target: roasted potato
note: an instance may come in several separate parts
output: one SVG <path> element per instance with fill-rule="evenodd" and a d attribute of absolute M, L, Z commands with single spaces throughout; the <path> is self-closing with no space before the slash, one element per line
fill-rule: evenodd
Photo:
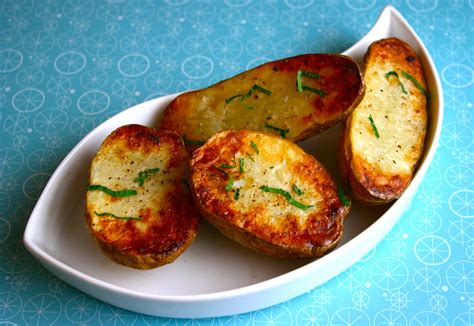
<path fill-rule="evenodd" d="M 172 130 L 183 136 L 188 149 L 193 150 L 216 133 L 225 130 L 252 130 L 276 134 L 295 142 L 303 140 L 328 128 L 346 117 L 360 101 L 364 92 L 363 82 L 358 65 L 351 58 L 341 55 L 319 54 L 308 54 L 267 63 L 204 89 L 184 93 L 176 97 L 165 110 L 164 115 L 159 125 L 160 129 Z"/>
<path fill-rule="evenodd" d="M 338 187 L 323 166 L 312 156 L 306 153 L 295 144 L 280 137 L 259 132 L 242 130 L 221 132 L 213 136 L 201 147 L 194 151 L 191 162 L 191 185 L 195 201 L 203 216 L 226 236 L 251 249 L 272 256 L 286 258 L 306 258 L 322 256 L 337 245 L 343 233 L 343 222 L 350 209 L 350 201 L 338 192 Z"/>
<path fill-rule="evenodd" d="M 370 46 L 365 58 L 364 80 L 366 87 L 366 93 L 363 100 L 347 119 L 338 156 L 338 163 L 343 179 L 352 190 L 354 197 L 365 204 L 370 205 L 387 203 L 399 197 L 410 183 L 418 162 L 422 154 L 427 125 L 427 88 L 421 64 L 414 51 L 404 42 L 394 37 L 377 41 Z"/>
<path fill-rule="evenodd" d="M 106 138 L 92 162 L 90 169 L 90 175 L 86 198 L 86 225 L 104 253 L 117 263 L 140 269 L 148 269 L 172 262 L 189 246 L 197 234 L 199 218 L 199 213 L 192 201 L 189 185 L 183 180 L 189 179 L 189 157 L 178 134 L 167 131 L 160 131 L 138 125 L 127 125 L 117 129 Z"/>

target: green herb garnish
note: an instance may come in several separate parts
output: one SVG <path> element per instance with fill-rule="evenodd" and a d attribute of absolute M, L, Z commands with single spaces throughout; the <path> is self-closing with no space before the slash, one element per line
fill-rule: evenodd
<path fill-rule="evenodd" d="M 244 173 L 244 158 L 240 157 L 242 158 L 239 158 L 239 171 L 240 173 Z"/>
<path fill-rule="evenodd" d="M 221 164 L 220 167 L 226 169 L 232 169 L 236 167 L 235 165 Z"/>
<path fill-rule="evenodd" d="M 142 171 L 140 171 L 138 177 L 134 179 L 134 182 L 138 182 L 140 186 L 143 186 L 146 179 L 150 178 L 151 175 L 156 173 L 160 171 L 160 169 L 158 168 L 151 168 L 153 169 L 149 169 Z"/>
<path fill-rule="evenodd" d="M 395 76 L 397 78 L 402 91 L 404 94 L 408 94 L 404 86 L 401 82 L 398 75 L 395 71 L 391 71 L 387 73 L 386 72 L 385 77 L 388 81 L 390 76 Z"/>
<path fill-rule="evenodd" d="M 248 153 L 247 155 L 251 160 L 252 162 L 256 162 L 255 161 L 252 155 Z"/>
<path fill-rule="evenodd" d="M 369 120 L 373 130 L 376 137 L 376 138 L 380 138 L 380 136 L 377 128 L 373 119 L 371 115 L 369 115 Z"/>
<path fill-rule="evenodd" d="M 130 189 L 126 189 L 115 191 L 101 185 L 88 185 L 86 189 L 89 191 L 100 191 L 104 192 L 109 195 L 115 197 L 127 197 L 132 196 L 137 194 L 137 191 L 135 190 Z"/>
<path fill-rule="evenodd" d="M 237 188 L 234 194 L 234 199 L 237 201 L 239 199 L 240 193 L 240 188 Z"/>
<path fill-rule="evenodd" d="M 227 105 L 228 104 L 231 103 L 234 99 L 239 98 L 239 97 L 243 99 L 244 97 L 243 95 L 239 94 L 232 96 L 229 98 L 228 97 L 225 101 Z"/>
<path fill-rule="evenodd" d="M 310 91 L 319 95 L 322 97 L 326 96 L 326 93 L 323 91 L 319 89 L 314 88 L 304 85 L 303 86 L 303 90 L 305 90 Z"/>
<path fill-rule="evenodd" d="M 259 154 L 259 150 L 256 144 L 252 141 L 251 142 L 251 146 L 255 151 L 258 155 Z"/>
<path fill-rule="evenodd" d="M 304 194 L 304 192 L 300 189 L 298 188 L 296 184 L 294 184 L 292 185 L 292 189 L 298 196 L 299 194 L 299 196 Z"/>
<path fill-rule="evenodd" d="M 252 96 L 255 91 L 258 91 L 268 96 L 272 96 L 272 91 L 269 90 L 262 87 L 258 85 L 254 84 L 250 90 L 244 95 L 240 94 L 235 95 L 230 97 L 225 100 L 226 104 L 227 104 L 231 103 L 234 99 L 239 98 L 240 98 L 240 104 L 248 109 L 252 109 L 253 107 L 247 105 L 242 102 L 247 99 L 251 96 Z"/>
<path fill-rule="evenodd" d="M 214 168 L 225 175 L 228 176 L 228 173 L 222 169 L 214 165 L 211 166 Z"/>
<path fill-rule="evenodd" d="M 426 98 L 428 98 L 428 95 L 426 91 L 418 80 L 413 76 L 405 71 L 403 71 L 401 72 L 404 77 L 408 79 L 423 93 Z"/>
<path fill-rule="evenodd" d="M 326 93 L 322 90 L 307 86 L 302 83 L 302 77 L 307 77 L 315 79 L 319 79 L 321 74 L 307 71 L 299 70 L 297 72 L 297 88 L 298 92 L 302 92 L 306 90 L 317 94 L 321 96 L 322 97 L 326 95 Z"/>
<path fill-rule="evenodd" d="M 265 192 L 273 193 L 281 195 L 288 201 L 288 203 L 294 206 L 303 210 L 306 210 L 315 206 L 311 205 L 305 205 L 293 199 L 290 193 L 282 189 L 278 188 L 269 187 L 264 185 L 259 188 L 260 189 Z"/>
<path fill-rule="evenodd" d="M 234 183 L 234 180 L 232 176 L 229 176 L 229 179 L 225 187 L 225 189 L 228 193 L 232 188 Z"/>
<path fill-rule="evenodd" d="M 318 73 L 308 71 L 304 71 L 300 70 L 298 71 L 301 72 L 301 77 L 309 77 L 314 79 L 318 79 L 320 78 L 320 74 Z"/>
<path fill-rule="evenodd" d="M 339 198 L 344 206 L 348 206 L 350 205 L 350 201 L 348 197 L 345 196 L 343 189 L 341 186 L 339 186 L 337 192 Z"/>
<path fill-rule="evenodd" d="M 97 213 L 99 212 L 94 211 L 94 213 L 98 216 L 105 216 L 112 217 L 116 219 L 125 220 L 141 220 L 141 218 L 139 217 L 128 217 L 116 216 L 116 215 L 109 212 Z"/>
<path fill-rule="evenodd" d="M 191 140 L 187 139 L 183 134 L 183 143 L 186 145 L 196 145 L 200 146 L 206 143 L 205 142 L 204 140 Z"/>
<path fill-rule="evenodd" d="M 270 129 L 274 130 L 279 131 L 280 135 L 282 138 L 286 138 L 286 133 L 290 132 L 289 131 L 289 129 L 284 129 L 280 128 L 270 125 L 267 123 L 265 123 L 264 127 Z"/>
<path fill-rule="evenodd" d="M 247 98 L 249 97 L 257 90 L 268 96 L 271 96 L 273 92 L 260 86 L 255 84 L 249 91 L 245 96 L 245 98 Z"/>

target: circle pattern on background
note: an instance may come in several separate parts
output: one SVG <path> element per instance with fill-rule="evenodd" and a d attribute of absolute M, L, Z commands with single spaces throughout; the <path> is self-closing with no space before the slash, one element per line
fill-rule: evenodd
<path fill-rule="evenodd" d="M 139 54 L 134 53 L 125 56 L 121 58 L 118 62 L 118 69 L 120 73 L 126 77 L 137 77 L 143 75 L 148 69 L 150 65 L 150 61 L 146 56 Z"/>
<path fill-rule="evenodd" d="M 14 71 L 20 67 L 23 61 L 23 57 L 22 53 L 16 50 L 8 49 L 4 49 L 6 50 L 0 50 L 0 73 L 5 73 L 9 72 Z"/>
<path fill-rule="evenodd" d="M 110 98 L 105 92 L 96 90 L 94 91 L 89 91 L 82 94 L 79 98 L 77 102 L 77 106 L 79 110 L 83 113 L 87 115 L 94 115 L 99 114 L 105 111 L 108 107 L 110 103 Z"/>
<path fill-rule="evenodd" d="M 28 113 L 33 112 L 39 110 L 43 106 L 45 99 L 45 95 L 41 90 L 34 88 L 26 88 L 19 91 L 13 96 L 12 101 L 13 108 L 18 112 L 23 113 Z"/>
<path fill-rule="evenodd" d="M 57 72 L 61 74 L 68 75 L 72 75 L 77 73 L 85 67 L 86 63 L 86 58 L 84 54 L 78 52 L 72 51 L 68 51 L 70 52 L 65 52 L 60 55 L 56 58 L 54 62 L 54 66 Z"/>
<path fill-rule="evenodd" d="M 378 325 L 471 324 L 474 319 L 473 267 L 474 259 L 474 112 L 474 43 L 472 38 L 474 1 L 404 0 L 338 0 L 291 0 L 277 1 L 225 0 L 220 2 L 203 0 L 124 1 L 64 0 L 3 0 L 0 4 L 0 204 L 0 324 L 11 325 L 64 324 L 139 325 L 238 325 L 299 324 L 322 325 L 331 324 Z M 430 51 L 439 74 L 444 92 L 444 115 L 440 142 L 434 159 L 412 201 L 401 213 L 399 221 L 386 237 L 357 263 L 324 284 L 293 300 L 265 309 L 241 315 L 197 320 L 178 320 L 145 316 L 114 307 L 77 291 L 48 272 L 28 252 L 21 241 L 26 224 L 38 199 L 54 171 L 75 145 L 97 126 L 133 105 L 176 92 L 202 88 L 272 60 L 305 53 L 338 53 L 349 47 L 370 30 L 383 7 L 389 3 L 396 7 L 411 25 Z M 359 223 L 349 218 L 346 223 Z"/>

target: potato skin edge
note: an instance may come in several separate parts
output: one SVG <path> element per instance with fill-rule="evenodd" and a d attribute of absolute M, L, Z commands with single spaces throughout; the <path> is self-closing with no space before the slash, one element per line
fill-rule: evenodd
<path fill-rule="evenodd" d="M 203 204 L 197 190 L 195 176 L 193 172 L 193 164 L 201 159 L 200 155 L 203 151 L 203 147 L 193 152 L 193 157 L 191 163 L 192 167 L 191 186 L 194 202 L 200 211 L 202 216 L 212 225 L 218 229 L 222 234 L 247 248 L 259 253 L 278 258 L 299 259 L 320 257 L 326 254 L 337 246 L 343 235 L 344 227 L 343 222 L 349 213 L 351 205 L 342 207 L 339 212 L 336 223 L 339 228 L 339 232 L 337 238 L 332 241 L 329 245 L 321 246 L 315 245 L 311 248 L 294 247 L 268 241 L 246 229 L 226 220 L 222 217 L 214 213 Z M 208 142 L 210 142 L 216 137 L 227 132 L 222 132 L 213 136 Z M 239 132 L 246 133 L 249 131 L 236 131 Z M 276 137 L 272 135 L 266 135 L 270 137 Z"/>
<path fill-rule="evenodd" d="M 365 93 L 365 86 L 361 70 L 356 62 L 351 58 L 347 56 L 339 54 L 306 54 L 277 60 L 265 63 L 260 66 L 254 68 L 240 73 L 230 78 L 224 80 L 205 88 L 184 93 L 179 95 L 166 107 L 159 125 L 160 129 L 175 131 L 182 136 L 185 136 L 186 128 L 183 121 L 186 119 L 186 112 L 189 106 L 188 102 L 190 97 L 203 91 L 213 88 L 221 88 L 221 85 L 234 78 L 238 77 L 265 66 L 270 66 L 282 63 L 289 60 L 299 60 L 304 61 L 306 57 L 319 56 L 323 59 L 333 57 L 339 60 L 343 59 L 352 65 L 357 68 L 359 82 L 357 90 L 357 94 L 350 105 L 339 111 L 339 114 L 331 119 L 321 122 L 313 121 L 313 125 L 297 135 L 286 138 L 294 142 L 299 142 L 318 134 L 328 129 L 344 119 L 357 107 L 364 97 Z M 185 144 L 188 152 L 191 153 L 202 145 Z M 255 130 L 266 133 L 271 133 L 271 131 L 267 130 L 262 127 L 262 130 Z M 237 130 L 231 127 L 218 131 L 229 130 Z M 206 142 L 208 138 L 206 139 L 198 139 Z"/>
<path fill-rule="evenodd" d="M 192 243 L 197 235 L 200 217 L 197 212 L 193 215 L 185 218 L 189 218 L 189 228 L 185 231 L 186 236 L 174 245 L 171 249 L 162 251 L 158 253 L 145 253 L 141 254 L 134 251 L 123 250 L 101 239 L 102 237 L 94 230 L 92 218 L 88 211 L 87 203 L 86 201 L 85 216 L 85 220 L 86 228 L 100 250 L 103 254 L 116 263 L 129 267 L 142 270 L 146 270 L 151 269 L 171 263 L 177 259 Z M 101 147 L 115 140 L 115 136 L 122 137 L 122 134 L 126 135 L 130 133 L 137 137 L 132 137 L 128 140 L 132 145 L 139 143 L 142 137 L 149 137 L 150 140 L 160 143 L 165 138 L 169 141 L 182 148 L 182 154 L 188 156 L 183 146 L 181 137 L 176 133 L 169 131 L 159 131 L 155 129 L 133 124 L 120 127 L 116 129 L 104 139 Z M 190 194 L 186 205 L 191 205 L 189 208 L 195 207 Z M 89 169 L 89 179 L 91 173 Z M 184 218 L 180 215 L 179 218 Z"/>
<path fill-rule="evenodd" d="M 351 151 L 352 145 L 352 141 L 348 131 L 351 124 L 352 113 L 347 118 L 344 124 L 344 128 L 337 154 L 337 165 L 343 181 L 346 187 L 350 189 L 352 195 L 362 204 L 368 206 L 382 205 L 398 199 L 403 193 L 409 185 L 423 155 L 424 140 L 426 133 L 426 127 L 422 136 L 421 148 L 418 159 L 414 168 L 409 176 L 406 175 L 391 181 L 387 187 L 381 188 L 369 182 L 377 176 L 377 172 L 381 173 L 381 171 L 369 171 L 365 173 L 360 172 L 358 177 L 355 172 L 354 161 L 362 158 L 355 157 Z M 388 38 L 379 40 L 371 44 L 364 58 L 364 74 L 371 56 L 380 55 L 387 59 L 390 55 L 412 57 L 417 66 L 414 67 L 407 65 L 406 70 L 416 78 L 421 83 L 425 90 L 427 89 L 422 67 L 418 57 L 412 48 L 402 40 L 395 38 Z M 398 48 L 398 50 L 391 53 L 384 52 L 376 48 L 380 45 L 386 48 Z M 425 121 L 425 126 L 427 122 L 426 100 L 424 109 Z M 374 53 L 377 49 L 381 52 Z"/>

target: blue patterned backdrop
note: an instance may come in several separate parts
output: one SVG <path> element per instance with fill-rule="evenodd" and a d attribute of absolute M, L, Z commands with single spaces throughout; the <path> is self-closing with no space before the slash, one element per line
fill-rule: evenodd
<path fill-rule="evenodd" d="M 308 52 L 341 52 L 354 43 L 370 29 L 387 1 L 289 0 L 227 0 L 222 2 L 177 0 L 160 1 L 26 0 L 0 0 L 0 325 L 79 324 L 102 325 L 213 324 L 301 324 L 406 325 L 474 325 L 474 167 L 473 122 L 474 79 L 474 0 L 400 0 L 391 2 L 416 30 L 434 58 L 445 92 L 445 117 L 439 150 L 412 205 L 389 235 L 365 258 L 331 281 L 295 299 L 270 308 L 238 316 L 200 320 L 175 320 L 139 315 L 98 301 L 67 285 L 45 270 L 26 250 L 21 241 L 28 218 L 48 179 L 62 159 L 88 132 L 113 115 L 135 104 L 166 94 L 206 86 L 266 61 Z"/>

